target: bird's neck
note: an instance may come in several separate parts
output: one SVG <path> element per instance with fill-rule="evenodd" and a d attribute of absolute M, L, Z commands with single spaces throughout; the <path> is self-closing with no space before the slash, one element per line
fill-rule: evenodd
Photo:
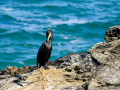
<path fill-rule="evenodd" d="M 46 40 L 47 45 L 48 44 L 52 44 L 52 40 Z"/>

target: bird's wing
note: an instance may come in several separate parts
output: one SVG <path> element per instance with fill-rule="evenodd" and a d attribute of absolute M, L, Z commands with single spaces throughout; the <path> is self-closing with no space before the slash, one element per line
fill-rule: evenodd
<path fill-rule="evenodd" d="M 43 53 L 45 48 L 45 41 L 41 46 L 38 51 L 37 57 L 40 56 L 42 56 Z"/>

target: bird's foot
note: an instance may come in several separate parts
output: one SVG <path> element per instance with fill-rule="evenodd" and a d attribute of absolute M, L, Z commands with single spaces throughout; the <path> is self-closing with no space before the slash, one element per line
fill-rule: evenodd
<path fill-rule="evenodd" d="M 41 66 L 46 70 L 50 68 L 46 66 Z"/>
<path fill-rule="evenodd" d="M 37 66 L 37 69 L 40 69 L 42 67 Z"/>
<path fill-rule="evenodd" d="M 37 68 L 41 68 L 41 66 L 38 62 L 37 67 Z"/>

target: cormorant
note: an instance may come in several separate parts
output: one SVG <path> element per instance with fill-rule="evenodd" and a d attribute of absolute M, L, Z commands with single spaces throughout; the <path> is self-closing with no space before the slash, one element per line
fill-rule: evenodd
<path fill-rule="evenodd" d="M 43 43 L 39 49 L 37 55 L 37 66 L 40 68 L 42 65 L 44 69 L 50 69 L 46 66 L 45 65 L 45 64 L 48 60 L 50 57 L 52 49 L 52 46 L 53 34 L 52 30 L 48 30 L 46 33 L 47 40 L 45 40 L 47 41 Z"/>

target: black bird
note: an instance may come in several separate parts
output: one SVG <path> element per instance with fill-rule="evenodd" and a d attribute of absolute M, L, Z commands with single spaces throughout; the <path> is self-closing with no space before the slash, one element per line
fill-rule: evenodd
<path fill-rule="evenodd" d="M 40 68 L 42 65 L 44 69 L 50 69 L 46 66 L 45 65 L 45 64 L 48 60 L 50 57 L 52 49 L 52 46 L 53 34 L 52 30 L 48 30 L 46 33 L 47 40 L 45 40 L 47 41 L 43 43 L 39 49 L 37 55 L 37 66 Z"/>

